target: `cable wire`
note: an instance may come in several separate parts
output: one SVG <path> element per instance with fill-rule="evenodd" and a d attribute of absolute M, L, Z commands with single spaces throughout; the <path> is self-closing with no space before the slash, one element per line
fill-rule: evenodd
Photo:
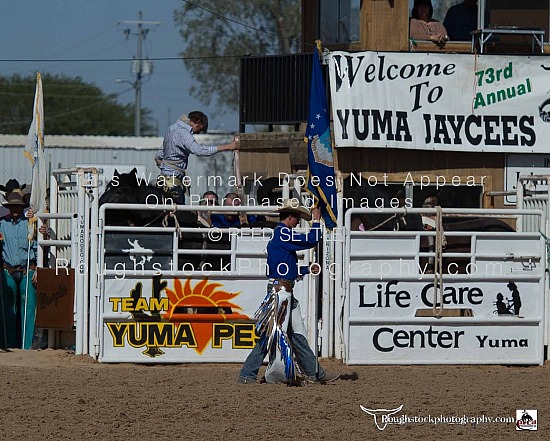
<path fill-rule="evenodd" d="M 46 121 L 53 120 L 53 119 L 77 113 L 90 108 L 96 106 L 105 102 L 105 97 L 99 97 L 98 101 L 82 107 L 65 112 L 54 115 L 45 116 L 44 119 Z M 0 122 L 0 125 L 6 126 L 15 125 L 28 124 L 32 118 L 22 121 Z M 116 98 L 121 95 L 133 89 L 134 88 L 128 88 L 121 92 L 116 94 L 110 94 L 109 97 Z"/>
<path fill-rule="evenodd" d="M 192 60 L 230 58 L 240 58 L 244 55 L 225 55 L 223 56 L 207 56 L 185 57 L 175 56 L 177 57 L 167 57 L 145 58 L 138 59 L 136 58 L 118 58 L 104 59 L 100 58 L 94 59 L 0 59 L 0 62 L 122 62 L 142 60 L 160 61 L 187 60 Z"/>
<path fill-rule="evenodd" d="M 188 4 L 193 7 L 200 9 L 217 17 L 221 18 L 225 20 L 253 30 L 257 32 L 264 33 L 264 34 L 277 37 L 277 35 L 273 33 L 262 30 L 236 20 L 220 14 L 186 0 L 182 0 L 183 2 Z"/>

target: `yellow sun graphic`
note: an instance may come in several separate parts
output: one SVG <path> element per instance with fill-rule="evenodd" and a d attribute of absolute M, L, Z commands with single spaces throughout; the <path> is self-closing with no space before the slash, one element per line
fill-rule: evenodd
<path fill-rule="evenodd" d="M 197 344 L 196 351 L 201 355 L 212 337 L 212 322 L 225 322 L 229 320 L 238 320 L 249 319 L 249 317 L 234 311 L 243 309 L 230 301 L 240 294 L 240 292 L 232 293 L 219 289 L 223 284 L 213 282 L 209 283 L 207 278 L 200 281 L 194 286 L 191 285 L 191 279 L 186 279 L 184 286 L 179 278 L 174 278 L 174 290 L 165 288 L 166 293 L 169 300 L 169 308 L 163 317 L 173 322 L 189 322 L 193 330 Z"/>

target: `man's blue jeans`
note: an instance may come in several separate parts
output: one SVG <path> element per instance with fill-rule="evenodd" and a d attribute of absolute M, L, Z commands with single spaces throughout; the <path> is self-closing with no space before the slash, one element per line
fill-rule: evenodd
<path fill-rule="evenodd" d="M 32 345 L 36 311 L 36 291 L 31 279 L 35 271 L 30 270 L 28 274 L 16 273 L 11 276 L 7 270 L 0 270 L 2 279 L 2 303 L 0 303 L 0 347 L 17 348 L 30 349 Z M 4 335 L 4 328 L 6 332 Z"/>
<path fill-rule="evenodd" d="M 317 362 L 315 355 L 309 346 L 307 339 L 302 334 L 294 333 L 289 328 L 289 335 L 296 360 L 304 372 L 308 377 L 321 378 L 325 375 L 323 368 Z M 258 372 L 263 363 L 264 358 L 268 354 L 260 346 L 258 342 L 245 361 L 240 373 L 240 377 L 249 380 L 256 380 Z M 299 302 L 292 296 L 292 313 L 295 313 L 297 307 Z"/>

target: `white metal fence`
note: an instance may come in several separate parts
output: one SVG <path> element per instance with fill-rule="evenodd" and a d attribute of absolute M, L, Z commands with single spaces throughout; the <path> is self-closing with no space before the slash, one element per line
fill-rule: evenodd
<path fill-rule="evenodd" d="M 517 231 L 444 231 L 447 244 L 440 252 L 425 246 L 438 232 L 418 231 L 350 231 L 351 215 L 379 213 L 376 209 L 350 209 L 336 231 L 326 233 L 317 253 L 302 253 L 303 265 L 319 258 L 323 269 L 320 277 L 308 277 L 295 288 L 308 326 L 310 345 L 319 348 L 321 356 L 336 356 L 351 364 L 473 363 L 542 364 L 544 347 L 548 342 L 549 303 L 546 277 L 547 195 L 534 195 L 532 189 L 518 194 L 519 210 L 443 210 L 443 216 L 507 218 Z M 39 245 L 50 247 L 50 262 L 65 258 L 76 271 L 75 309 L 76 353 L 88 353 L 106 362 L 172 363 L 177 362 L 242 361 L 254 344 L 253 314 L 265 294 L 265 248 L 272 229 L 247 228 L 226 230 L 179 226 L 118 227 L 105 225 L 105 216 L 110 210 L 207 211 L 209 206 L 163 206 L 97 205 L 96 173 L 94 169 L 73 169 L 54 172 L 50 203 L 52 213 L 41 217 L 49 220 L 53 236 L 49 241 L 39 240 Z M 276 207 L 217 207 L 220 211 L 273 213 Z M 439 257 L 444 268 L 439 279 L 428 271 L 427 263 Z M 435 210 L 411 209 L 408 214 L 435 214 Z M 385 209 L 386 214 L 404 214 L 401 209 Z M 290 197 L 290 190 L 285 188 L 282 197 Z M 180 233 L 190 241 L 179 240 Z"/>
<path fill-rule="evenodd" d="M 98 267 L 98 286 L 91 296 L 98 299 L 97 344 L 96 353 L 101 361 L 108 362 L 172 363 L 177 362 L 242 362 L 255 344 L 253 315 L 266 293 L 266 269 L 265 248 L 272 234 L 272 228 L 199 228 L 195 226 L 125 227 L 104 225 L 109 210 L 152 210 L 142 205 L 126 205 L 106 204 L 101 207 L 99 216 Z M 309 276 L 296 286 L 294 293 L 301 304 L 308 328 L 309 343 L 315 344 L 316 315 L 316 279 Z M 152 208 L 160 213 L 213 210 L 211 206 L 158 206 Z M 221 212 L 250 212 L 250 207 L 215 207 Z M 273 213 L 276 207 L 254 207 L 254 213 Z M 307 265 L 310 261 L 309 253 L 302 253 L 302 264 Z"/>
<path fill-rule="evenodd" d="M 350 231 L 346 242 L 343 265 L 345 270 L 344 339 L 346 346 L 346 361 L 351 364 L 400 364 L 461 363 L 542 364 L 544 347 L 546 250 L 544 239 L 539 233 L 508 231 L 444 231 L 448 246 L 441 250 L 442 275 L 430 274 L 427 261 L 438 258 L 436 251 L 425 248 L 426 238 L 435 236 L 436 232 L 420 231 Z M 517 218 L 534 217 L 533 225 L 544 225 L 544 212 L 536 210 L 475 210 L 443 209 L 443 215 Z M 352 215 L 378 212 L 372 209 L 351 209 L 346 214 L 345 225 L 350 225 Z M 385 209 L 387 214 L 405 214 L 404 209 Z M 427 209 L 411 209 L 406 212 L 412 215 L 426 213 Z"/>
<path fill-rule="evenodd" d="M 75 350 L 77 354 L 89 354 L 89 324 L 95 321 L 94 311 L 89 308 L 89 286 L 95 282 L 89 276 L 90 250 L 96 249 L 95 242 L 96 236 L 91 234 L 97 224 L 98 203 L 97 184 L 98 180 L 97 171 L 92 168 L 74 168 L 54 171 L 50 181 L 50 213 L 39 214 L 41 221 L 47 224 L 50 238 L 45 240 L 40 234 L 37 242 L 39 246 L 38 261 L 39 266 L 54 268 L 74 268 L 75 272 L 74 324 L 75 332 Z M 49 346 L 55 346 L 56 333 L 52 331 L 49 335 Z"/>

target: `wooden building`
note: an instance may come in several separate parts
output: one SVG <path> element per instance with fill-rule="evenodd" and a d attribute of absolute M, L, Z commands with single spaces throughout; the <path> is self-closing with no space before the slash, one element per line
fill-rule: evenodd
<path fill-rule="evenodd" d="M 258 173 L 264 176 L 277 176 L 279 172 L 294 172 L 307 169 L 307 150 L 303 139 L 307 117 L 307 100 L 311 67 L 312 43 L 318 38 L 329 51 L 374 51 L 424 54 L 428 53 L 455 54 L 492 53 L 528 57 L 544 57 L 548 52 L 549 0 L 527 0 L 520 2 L 508 0 L 479 0 L 477 6 L 477 29 L 500 29 L 498 36 L 479 34 L 473 40 L 449 41 L 441 45 L 432 42 L 412 39 L 409 35 L 409 19 L 414 0 L 302 0 L 302 54 L 289 56 L 246 58 L 242 60 L 241 96 L 242 100 L 240 113 L 242 146 L 241 165 L 244 174 Z M 470 176 L 477 178 L 475 188 L 462 185 L 450 187 L 442 205 L 468 207 L 500 208 L 511 203 L 498 193 L 515 188 L 509 177 L 532 171 L 539 175 L 550 163 L 550 156 L 540 152 L 521 156 L 509 151 L 461 151 L 367 147 L 342 147 L 336 144 L 336 168 L 343 176 L 360 173 L 364 176 L 386 177 L 387 182 L 402 186 L 406 177 L 411 175 L 416 182 L 423 176 L 434 180 L 438 177 L 445 177 L 448 183 L 454 178 L 466 182 Z M 443 21 L 447 7 L 460 3 L 462 0 L 431 0 L 435 11 L 439 13 L 438 20 Z M 419 206 L 425 196 L 437 193 L 435 188 L 429 187 L 420 193 L 414 188 L 406 191 L 413 192 L 415 206 Z M 269 130 L 280 125 L 291 127 L 290 131 L 249 133 L 251 128 L 261 124 L 267 126 Z M 484 45 L 480 47 L 479 38 L 484 38 Z"/>

